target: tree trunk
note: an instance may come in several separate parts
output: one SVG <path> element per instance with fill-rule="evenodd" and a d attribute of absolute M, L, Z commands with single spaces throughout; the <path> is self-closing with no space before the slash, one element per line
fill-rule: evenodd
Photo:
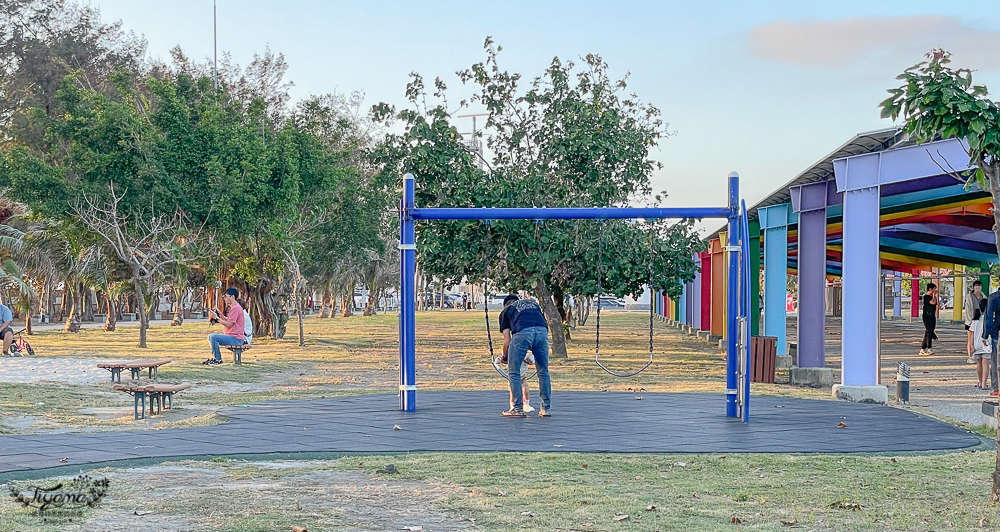
<path fill-rule="evenodd" d="M 171 322 L 171 326 L 182 326 L 184 318 L 183 316 L 185 295 L 187 291 L 187 287 L 179 286 L 174 289 L 175 298 L 173 318 Z"/>
<path fill-rule="evenodd" d="M 560 318 L 560 327 L 565 335 L 565 340 L 570 341 L 571 339 L 570 329 L 568 315 L 564 305 L 565 297 L 561 287 L 555 284 L 552 295 Z"/>
<path fill-rule="evenodd" d="M 367 300 L 363 314 L 363 316 L 371 316 L 376 315 L 376 310 L 377 294 L 370 284 L 367 287 Z"/>
<path fill-rule="evenodd" d="M 341 304 L 342 308 L 341 317 L 351 317 L 353 314 L 354 305 L 353 292 L 348 294 L 344 294 L 341 298 Z"/>
<path fill-rule="evenodd" d="M 995 236 L 995 242 L 999 257 L 1000 255 L 1000 164 L 995 155 L 991 164 L 986 164 L 985 160 L 980 159 L 976 161 L 977 166 L 983 170 L 988 182 L 992 198 L 994 225 L 993 229 Z M 997 445 L 997 455 L 995 469 L 992 475 L 992 487 L 990 500 L 993 502 L 1000 502 L 1000 426 L 999 424 L 996 435 Z M 1000 408 L 997 409 L 997 419 L 1000 420 Z"/>
<path fill-rule="evenodd" d="M 69 313 L 65 323 L 65 331 L 75 333 L 80 331 L 80 319 L 75 302 L 74 292 L 69 288 L 70 284 L 68 282 L 64 291 L 64 300 L 67 304 L 68 310 Z"/>
<path fill-rule="evenodd" d="M 319 313 L 318 318 L 323 318 L 327 317 L 328 306 L 330 305 L 330 293 L 329 289 L 324 289 L 321 301 L 321 308 Z M 332 313 L 332 307 L 328 310 Z"/>
<path fill-rule="evenodd" d="M 578 322 L 580 326 L 585 326 L 590 316 L 592 301 L 591 297 L 584 297 L 579 299 L 578 306 L 578 314 L 579 312 Z"/>
<path fill-rule="evenodd" d="M 304 317 L 303 319 L 304 308 L 301 297 L 299 297 L 299 283 L 297 280 L 293 285 L 293 297 L 296 305 L 298 326 L 298 346 L 305 346 L 304 335 Z"/>
<path fill-rule="evenodd" d="M 300 291 L 303 279 L 298 261 L 294 249 L 292 249 L 290 254 L 294 269 L 294 278 L 292 286 L 293 292 L 292 296 L 296 306 L 297 319 L 298 325 L 298 346 L 305 346 L 304 335 L 304 310 L 303 303 Z"/>
<path fill-rule="evenodd" d="M 25 334 L 30 335 L 32 334 L 32 324 L 31 322 L 32 314 L 29 306 L 29 310 L 25 316 Z"/>
<path fill-rule="evenodd" d="M 83 321 L 92 322 L 94 321 L 94 312 L 95 294 L 90 288 L 82 287 L 82 293 L 83 295 L 81 303 L 83 307 L 82 318 Z"/>
<path fill-rule="evenodd" d="M 546 319 L 549 329 L 551 342 L 550 351 L 550 358 L 568 358 L 566 344 L 566 340 L 562 328 L 562 322 L 555 304 L 549 291 L 543 282 L 535 282 L 534 292 L 539 301 Z"/>
<path fill-rule="evenodd" d="M 61 320 L 65 319 L 69 314 L 70 304 L 72 298 L 71 293 L 71 289 L 70 284 L 68 281 L 64 283 L 62 298 L 59 308 L 59 312 L 58 319 Z"/>
<path fill-rule="evenodd" d="M 273 286 L 269 280 L 263 278 L 255 285 L 248 285 L 247 290 L 249 295 L 248 300 L 249 311 L 255 326 L 254 337 L 260 337 L 268 336 L 277 339 L 284 338 L 288 317 L 287 313 L 277 300 L 272 290 Z"/>
<path fill-rule="evenodd" d="M 146 348 L 147 332 L 149 324 L 149 318 L 145 304 L 145 297 L 141 279 L 138 270 L 133 270 L 133 277 L 136 300 L 136 308 L 140 323 L 139 341 L 137 345 L 138 348 Z"/>
<path fill-rule="evenodd" d="M 330 310 L 328 318 L 332 319 L 336 316 L 337 304 L 338 297 L 335 293 L 331 292 Z M 342 307 L 342 302 L 341 305 Z"/>
<path fill-rule="evenodd" d="M 107 316 L 105 321 L 104 330 L 108 332 L 114 332 L 116 329 L 118 309 L 114 298 L 109 296 L 107 298 Z"/>

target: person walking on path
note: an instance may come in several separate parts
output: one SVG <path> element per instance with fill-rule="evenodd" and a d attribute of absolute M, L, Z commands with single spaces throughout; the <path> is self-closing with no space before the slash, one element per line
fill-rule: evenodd
<path fill-rule="evenodd" d="M 936 322 L 939 303 L 938 291 L 937 286 L 933 283 L 928 283 L 925 293 L 922 298 L 923 308 L 922 315 L 922 319 L 925 329 L 925 333 L 921 345 L 920 355 L 932 355 L 932 341 L 938 339 L 934 331 L 936 326 Z"/>
<path fill-rule="evenodd" d="M 970 331 L 973 337 L 973 349 L 971 357 L 976 363 L 977 382 L 976 387 L 980 389 L 987 389 L 987 379 L 992 349 L 992 343 L 990 339 L 983 337 L 983 333 L 987 307 L 987 299 L 981 298 L 979 302 L 979 306 L 975 309 Z"/>
<path fill-rule="evenodd" d="M 976 336 L 970 328 L 974 319 L 974 315 L 979 308 L 981 301 L 986 298 L 982 291 L 982 282 L 976 279 L 973 283 L 972 291 L 966 294 L 963 305 L 963 316 L 967 333 L 967 342 L 968 362 L 973 364 L 974 340 Z"/>
<path fill-rule="evenodd" d="M 512 294 L 504 298 L 504 308 L 499 315 L 499 327 L 504 337 L 501 362 L 507 362 L 510 391 L 513 397 L 513 406 L 501 413 L 505 417 L 524 417 L 521 372 L 521 366 L 529 349 L 534 357 L 538 380 L 540 405 L 538 413 L 539 417 L 550 417 L 550 396 L 551 388 L 548 370 L 548 360 L 549 352 L 547 323 L 538 304 L 530 300 L 522 300 Z"/>
<path fill-rule="evenodd" d="M 984 338 L 991 338 L 990 370 L 989 368 L 990 382 L 992 390 L 989 396 L 994 397 L 1000 396 L 1000 392 L 998 392 L 997 367 L 997 338 L 1000 331 L 1000 291 L 989 294 L 986 313 L 984 320 L 984 329 L 981 335 Z"/>
<path fill-rule="evenodd" d="M 236 299 L 239 294 L 238 289 L 230 287 L 226 290 L 223 299 L 228 308 L 224 318 L 217 310 L 209 310 L 209 318 L 223 325 L 225 331 L 221 334 L 209 334 L 208 340 L 212 350 L 213 357 L 206 360 L 203 364 L 210 365 L 222 364 L 220 345 L 233 345 L 238 346 L 245 343 L 245 321 L 243 308 L 239 304 Z"/>

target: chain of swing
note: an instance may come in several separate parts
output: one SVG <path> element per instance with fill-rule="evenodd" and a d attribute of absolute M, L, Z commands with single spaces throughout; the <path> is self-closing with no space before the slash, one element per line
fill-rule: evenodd
<path fill-rule="evenodd" d="M 626 373 L 613 371 L 601 362 L 600 357 L 601 298 L 603 269 L 603 244 L 604 220 L 599 220 L 599 228 L 597 278 L 597 300 L 595 340 L 595 362 L 603 370 L 612 376 L 625 378 L 637 375 L 649 367 L 654 362 L 654 312 L 652 303 L 654 271 L 654 238 L 652 226 L 649 233 L 649 248 L 648 277 L 651 297 L 649 308 L 648 333 L 649 337 L 648 348 L 649 360 L 638 370 Z M 490 358 L 495 370 L 505 379 L 509 379 L 509 375 L 505 370 L 500 355 L 496 355 L 493 345 L 488 307 L 490 298 L 489 285 L 490 264 L 495 257 L 487 252 L 485 256 L 484 279 L 484 309 Z M 542 246 L 540 235 L 541 220 L 536 220 L 535 233 L 535 239 L 537 247 L 537 272 L 542 272 Z M 487 241 L 491 243 L 492 229 L 491 221 L 486 221 L 487 235 Z M 536 374 L 532 374 L 522 378 L 529 379 Z M 537 282 L 543 282 L 540 278 Z"/>

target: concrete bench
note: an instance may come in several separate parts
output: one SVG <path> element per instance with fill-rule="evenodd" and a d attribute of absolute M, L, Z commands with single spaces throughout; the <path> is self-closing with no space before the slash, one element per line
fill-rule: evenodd
<path fill-rule="evenodd" d="M 234 365 L 241 365 L 241 357 L 243 352 L 251 349 L 251 344 L 245 343 L 241 345 L 224 345 L 224 347 L 229 350 L 233 353 Z"/>
<path fill-rule="evenodd" d="M 158 367 L 172 362 L 172 359 L 140 359 L 140 360 L 105 363 L 98 364 L 97 368 L 106 369 L 111 372 L 111 382 L 121 382 L 121 373 L 122 369 L 129 369 L 131 374 L 131 379 L 136 380 L 140 378 L 142 369 L 148 369 L 148 378 L 155 379 L 158 377 Z"/>
<path fill-rule="evenodd" d="M 172 397 L 174 393 L 190 388 L 189 382 L 179 384 L 122 385 L 113 386 L 115 391 L 123 391 L 134 396 L 134 415 L 136 420 L 146 417 L 146 399 L 149 398 L 149 416 L 154 415 L 154 405 L 156 414 L 160 414 L 162 410 L 168 410 L 172 408 Z"/>

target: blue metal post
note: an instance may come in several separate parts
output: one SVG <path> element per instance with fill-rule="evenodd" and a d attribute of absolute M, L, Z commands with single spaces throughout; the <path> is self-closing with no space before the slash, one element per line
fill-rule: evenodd
<path fill-rule="evenodd" d="M 892 316 L 896 318 L 901 317 L 901 280 L 902 272 L 893 272 L 894 279 L 892 284 L 893 296 L 893 312 Z"/>
<path fill-rule="evenodd" d="M 737 354 L 739 292 L 738 288 L 739 258 L 739 175 L 735 172 L 731 172 L 728 177 L 729 189 L 728 205 L 729 209 L 728 217 L 729 223 L 728 233 L 727 258 L 728 273 L 727 314 L 727 399 L 726 408 L 728 417 L 737 417 Z"/>
<path fill-rule="evenodd" d="M 401 290 L 400 313 L 401 342 L 400 349 L 400 381 L 399 388 L 400 410 L 410 412 L 415 411 L 415 267 L 415 243 L 414 220 L 411 215 L 414 208 L 414 176 L 408 173 L 403 178 L 404 195 L 401 207 L 401 238 L 400 242 L 401 262 Z"/>

